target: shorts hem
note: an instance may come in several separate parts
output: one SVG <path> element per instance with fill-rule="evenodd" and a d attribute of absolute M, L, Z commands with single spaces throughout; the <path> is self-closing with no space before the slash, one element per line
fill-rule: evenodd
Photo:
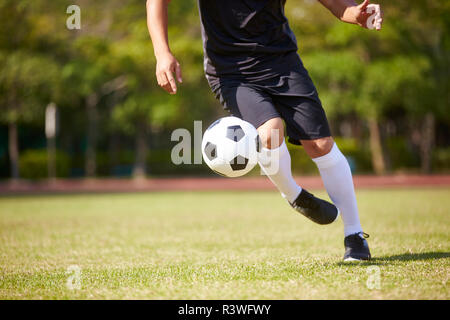
<path fill-rule="evenodd" d="M 314 136 L 302 137 L 294 138 L 289 136 L 288 138 L 288 142 L 294 145 L 296 145 L 301 146 L 302 144 L 300 140 L 314 140 L 323 138 L 332 137 L 332 135 L 330 134 L 324 134 L 322 135 Z"/>
<path fill-rule="evenodd" d="M 282 117 L 278 114 L 274 113 L 270 114 L 268 114 L 263 118 L 257 122 L 251 124 L 257 129 L 262 125 L 268 121 L 275 118 L 280 118 Z M 249 122 L 248 120 L 245 121 Z"/>

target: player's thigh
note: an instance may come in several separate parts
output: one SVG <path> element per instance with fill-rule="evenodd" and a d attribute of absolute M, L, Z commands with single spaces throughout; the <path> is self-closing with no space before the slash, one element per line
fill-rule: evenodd
<path fill-rule="evenodd" d="M 229 111 L 232 115 L 240 118 L 250 123 L 258 130 L 263 146 L 269 148 L 273 145 L 277 147 L 281 144 L 280 140 L 284 139 L 284 130 L 283 123 L 279 114 L 270 95 L 252 86 L 239 84 L 240 85 L 223 85 L 217 92 L 218 97 L 225 109 Z M 278 137 L 272 141 L 272 136 L 276 136 L 278 133 Z M 272 135 L 272 131 L 277 131 L 277 134 Z"/>

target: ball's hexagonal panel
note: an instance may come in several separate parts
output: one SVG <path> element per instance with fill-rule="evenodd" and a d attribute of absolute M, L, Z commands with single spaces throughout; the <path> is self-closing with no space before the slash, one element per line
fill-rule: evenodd
<path fill-rule="evenodd" d="M 214 160 L 217 156 L 217 149 L 216 145 L 213 144 L 209 142 L 207 142 L 207 143 L 205 146 L 204 152 L 207 157 L 210 161 Z"/>
<path fill-rule="evenodd" d="M 226 136 L 227 138 L 236 142 L 240 141 L 245 135 L 244 131 L 243 130 L 240 125 L 234 125 L 236 126 L 231 126 L 227 127 L 227 132 Z"/>
<path fill-rule="evenodd" d="M 231 159 L 230 165 L 233 171 L 236 171 L 245 169 L 247 165 L 249 160 L 246 158 L 242 156 L 238 155 L 232 161 Z"/>

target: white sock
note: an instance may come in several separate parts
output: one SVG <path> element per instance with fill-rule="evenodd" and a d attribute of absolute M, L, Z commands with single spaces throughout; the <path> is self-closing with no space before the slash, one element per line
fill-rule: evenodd
<path fill-rule="evenodd" d="M 262 148 L 259 158 L 259 164 L 263 172 L 266 174 L 281 193 L 281 194 L 287 201 L 292 202 L 296 199 L 302 190 L 302 189 L 295 181 L 292 175 L 291 168 L 291 158 L 285 142 L 283 142 L 277 149 L 272 149 Z"/>
<path fill-rule="evenodd" d="M 358 210 L 351 171 L 347 160 L 335 143 L 330 152 L 323 156 L 312 159 L 318 167 L 327 192 L 334 204 L 339 208 L 344 224 L 344 230 L 345 236 L 363 231 L 360 224 Z"/>

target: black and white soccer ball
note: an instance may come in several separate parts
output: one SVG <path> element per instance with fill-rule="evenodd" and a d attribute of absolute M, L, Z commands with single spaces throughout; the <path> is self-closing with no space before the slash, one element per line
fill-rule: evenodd
<path fill-rule="evenodd" d="M 229 117 L 220 118 L 210 125 L 203 135 L 202 146 L 202 150 L 203 158 L 206 163 L 214 172 L 227 177 L 238 177 L 244 175 L 253 169 L 257 163 L 261 145 L 257 131 L 253 125 L 236 117 L 229 116 Z"/>

